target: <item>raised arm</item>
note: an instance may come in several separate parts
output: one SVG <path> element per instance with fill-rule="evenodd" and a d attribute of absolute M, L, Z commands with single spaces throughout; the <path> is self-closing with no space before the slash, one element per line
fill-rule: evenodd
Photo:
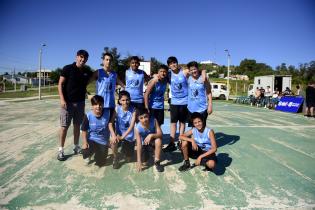
<path fill-rule="evenodd" d="M 150 80 L 145 93 L 144 96 L 144 100 L 145 108 L 149 110 L 149 97 L 151 93 L 152 92 L 157 80 L 153 79 L 154 80 Z"/>
<path fill-rule="evenodd" d="M 150 81 L 151 77 L 150 76 L 146 74 L 147 73 L 143 71 L 144 73 L 144 80 L 146 83 Z"/>
<path fill-rule="evenodd" d="M 210 82 L 207 80 L 205 80 L 204 84 L 206 88 L 206 90 L 208 101 L 208 103 L 207 112 L 209 116 L 211 114 L 213 110 L 212 109 L 212 94 Z"/>
<path fill-rule="evenodd" d="M 125 85 L 117 76 L 116 84 L 120 85 L 121 87 L 125 89 Z"/>

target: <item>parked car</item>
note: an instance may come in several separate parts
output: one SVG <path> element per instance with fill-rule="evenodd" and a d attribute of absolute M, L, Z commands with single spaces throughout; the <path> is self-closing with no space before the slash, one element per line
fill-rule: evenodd
<path fill-rule="evenodd" d="M 226 84 L 222 83 L 211 83 L 212 98 L 217 98 L 223 100 L 225 100 L 229 95 L 229 90 L 228 92 Z"/>

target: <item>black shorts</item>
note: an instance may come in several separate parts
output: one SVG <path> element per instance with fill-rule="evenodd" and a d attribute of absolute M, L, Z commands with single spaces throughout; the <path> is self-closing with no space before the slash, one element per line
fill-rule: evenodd
<path fill-rule="evenodd" d="M 315 107 L 315 100 L 306 99 L 305 103 L 306 101 L 306 107 L 308 108 Z"/>
<path fill-rule="evenodd" d="M 145 108 L 144 103 L 139 103 L 131 102 L 130 104 L 135 108 L 138 110 L 143 109 Z"/>
<path fill-rule="evenodd" d="M 188 118 L 187 122 L 188 120 L 188 127 L 193 127 L 193 123 L 191 119 L 191 117 L 192 113 L 188 110 L 188 115 L 187 120 Z M 208 113 L 206 109 L 205 111 L 200 113 L 202 115 L 202 119 L 205 125 L 206 125 L 206 121 L 208 116 Z"/>
<path fill-rule="evenodd" d="M 96 165 L 101 166 L 105 164 L 108 153 L 108 146 L 97 143 L 93 141 L 88 141 L 89 146 L 90 147 L 86 149 L 82 149 L 83 160 L 84 159 L 91 157 L 94 153 L 95 154 L 94 158 L 95 162 Z"/>
<path fill-rule="evenodd" d="M 201 155 L 205 153 L 207 152 L 203 150 L 198 146 L 198 150 L 196 151 L 192 149 L 192 145 L 189 141 L 188 144 L 188 156 L 193 159 L 196 159 Z M 217 158 L 215 154 L 212 154 L 203 158 L 202 159 L 200 163 L 201 164 L 199 165 L 206 166 L 206 162 L 210 160 L 216 161 L 214 162 L 217 163 Z"/>
<path fill-rule="evenodd" d="M 164 124 L 164 109 L 156 109 L 150 108 L 150 116 L 153 116 L 158 122 L 160 126 L 163 124 Z"/>
<path fill-rule="evenodd" d="M 182 123 L 186 123 L 187 119 L 187 114 L 188 112 L 187 105 L 172 105 L 171 103 L 170 107 L 171 123 L 177 123 L 178 121 Z"/>
<path fill-rule="evenodd" d="M 148 144 L 150 145 L 142 145 L 141 156 L 141 157 L 142 162 L 147 162 L 150 158 L 150 154 L 153 149 L 154 151 L 154 145 L 152 144 Z"/>
<path fill-rule="evenodd" d="M 121 146 L 121 152 L 127 157 L 133 157 L 134 155 L 135 141 L 131 142 L 124 140 L 120 142 L 119 141 L 119 146 Z"/>

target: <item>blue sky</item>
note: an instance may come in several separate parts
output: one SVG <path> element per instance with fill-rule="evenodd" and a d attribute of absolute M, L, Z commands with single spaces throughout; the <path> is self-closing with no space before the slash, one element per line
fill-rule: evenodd
<path fill-rule="evenodd" d="M 240 61 L 246 58 L 253 59 L 275 67 L 283 62 L 295 66 L 315 59 L 315 1 L 309 0 L 201 0 L 194 1 L 182 0 L 142 0 L 124 1 L 92 0 L 88 1 L 78 0 L 0 0 L 0 73 L 9 72 L 14 68 L 18 71 L 30 71 L 38 68 L 38 54 L 41 43 L 46 43 L 43 53 L 43 67 L 51 69 L 61 67 L 74 61 L 76 50 L 85 48 L 90 54 L 89 65 L 94 68 L 100 68 L 101 58 L 104 46 L 117 47 L 122 56 L 129 54 L 144 56 L 145 60 L 155 56 L 160 61 L 165 63 L 167 58 L 172 55 L 176 56 L 180 63 L 186 63 L 192 60 L 200 61 L 211 60 L 221 65 L 227 65 L 227 58 L 224 49 L 230 49 L 232 65 L 239 65 Z"/>

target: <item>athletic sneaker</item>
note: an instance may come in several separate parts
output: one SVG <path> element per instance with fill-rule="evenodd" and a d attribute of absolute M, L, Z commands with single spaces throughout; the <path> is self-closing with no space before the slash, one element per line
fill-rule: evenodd
<path fill-rule="evenodd" d="M 189 170 L 191 168 L 189 160 L 185 160 L 182 166 L 180 166 L 178 170 L 182 172 L 185 171 Z"/>
<path fill-rule="evenodd" d="M 160 165 L 160 161 L 156 161 L 154 164 L 157 171 L 159 172 L 163 172 L 164 170 L 164 168 Z"/>
<path fill-rule="evenodd" d="M 163 152 L 172 152 L 177 150 L 175 143 L 171 142 L 170 142 L 167 147 L 163 149 Z"/>
<path fill-rule="evenodd" d="M 91 160 L 91 157 L 88 157 L 83 159 L 86 165 L 89 165 Z"/>
<path fill-rule="evenodd" d="M 80 146 L 75 146 L 73 150 L 74 154 L 76 155 L 77 154 L 81 154 L 82 151 Z"/>
<path fill-rule="evenodd" d="M 63 151 L 59 151 L 57 157 L 57 158 L 59 161 L 63 161 L 66 160 L 65 156 Z"/>
<path fill-rule="evenodd" d="M 118 169 L 119 167 L 119 162 L 118 158 L 114 158 L 113 161 L 113 169 Z"/>

